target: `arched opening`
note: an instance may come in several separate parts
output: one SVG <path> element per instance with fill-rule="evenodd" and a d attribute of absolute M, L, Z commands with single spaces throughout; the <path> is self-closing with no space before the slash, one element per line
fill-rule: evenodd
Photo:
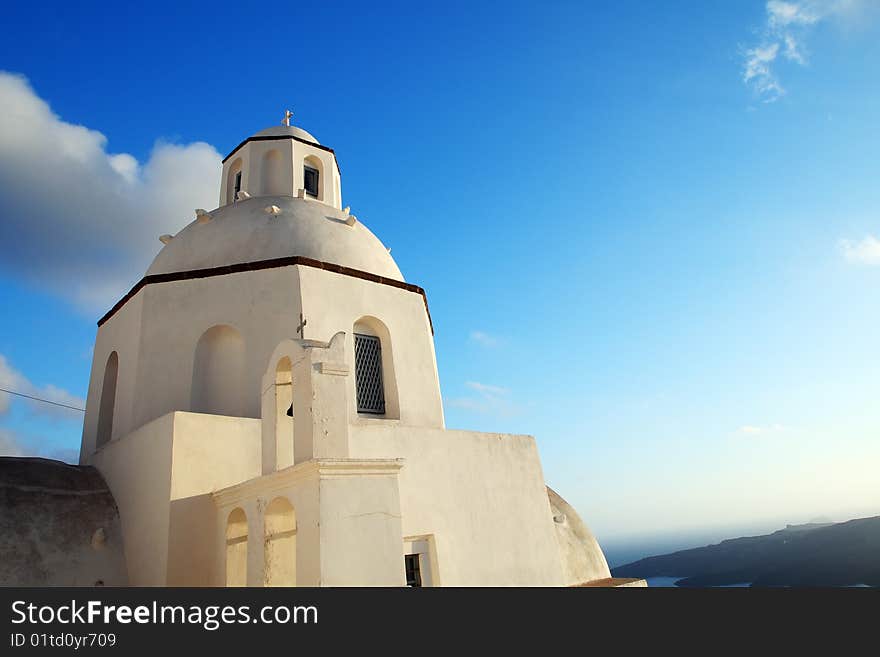
<path fill-rule="evenodd" d="M 292 366 L 290 358 L 286 356 L 277 362 L 275 381 L 275 407 L 276 411 L 275 426 L 277 468 L 281 469 L 294 464 L 293 448 L 294 415 L 293 398 Z"/>
<path fill-rule="evenodd" d="M 242 188 L 242 177 L 243 175 L 241 158 L 237 158 L 228 168 L 226 184 L 226 203 L 229 204 L 235 202 L 237 194 Z"/>
<path fill-rule="evenodd" d="M 245 363 L 244 342 L 239 332 L 233 327 L 226 325 L 217 325 L 206 331 L 200 338 L 196 346 L 192 379 L 191 398 L 191 410 L 197 412 L 235 416 L 241 416 L 243 409 L 242 383 Z"/>
<path fill-rule="evenodd" d="M 247 585 L 247 559 L 248 527 L 246 513 L 240 508 L 236 508 L 229 514 L 226 527 L 226 587 L 242 587 Z"/>
<path fill-rule="evenodd" d="M 324 193 L 325 179 L 322 160 L 314 155 L 309 155 L 304 159 L 303 168 L 303 172 L 304 188 L 307 195 L 320 201 L 324 201 L 325 195 Z"/>
<path fill-rule="evenodd" d="M 265 509 L 265 563 L 264 582 L 265 586 L 296 586 L 296 520 L 294 508 L 285 497 L 277 497 Z"/>
<path fill-rule="evenodd" d="M 284 193 L 284 189 L 281 154 L 278 150 L 273 149 L 266 152 L 262 159 L 261 178 L 262 182 L 261 189 L 262 195 L 280 195 Z"/>
<path fill-rule="evenodd" d="M 374 317 L 363 317 L 355 323 L 353 328 L 355 371 L 355 396 L 358 414 L 399 419 L 399 407 L 390 334 L 384 323 Z"/>
<path fill-rule="evenodd" d="M 96 448 L 100 448 L 111 440 L 112 434 L 118 373 L 118 353 L 114 350 L 109 356 L 105 367 L 100 400 L 96 442 Z"/>

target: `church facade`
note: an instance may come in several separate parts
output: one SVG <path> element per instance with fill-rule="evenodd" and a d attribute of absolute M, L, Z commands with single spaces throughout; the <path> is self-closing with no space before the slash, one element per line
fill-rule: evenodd
<path fill-rule="evenodd" d="M 559 586 L 613 582 L 601 548 L 574 509 L 546 485 L 533 437 L 445 429 L 431 318 L 424 289 L 404 280 L 388 249 L 342 202 L 341 179 L 335 152 L 287 121 L 245 139 L 224 159 L 218 208 L 196 211 L 193 221 L 175 235 L 162 235 L 163 246 L 142 280 L 99 321 L 79 462 L 98 469 L 117 505 L 129 585 L 144 586 Z"/>

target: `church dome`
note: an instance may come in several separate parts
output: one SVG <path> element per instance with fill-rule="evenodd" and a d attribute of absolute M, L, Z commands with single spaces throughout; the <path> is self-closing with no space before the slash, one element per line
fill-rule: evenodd
<path fill-rule="evenodd" d="M 320 145 L 317 139 L 308 132 L 301 128 L 293 126 L 280 125 L 267 128 L 256 133 L 250 138 L 279 137 L 285 137 L 290 136 L 302 139 Z"/>
<path fill-rule="evenodd" d="M 147 275 L 152 275 L 195 270 L 295 256 L 299 256 L 363 271 L 399 281 L 405 280 L 388 250 L 374 234 L 358 220 L 348 226 L 349 215 L 334 207 L 320 202 L 285 196 L 259 196 L 222 206 L 210 213 L 210 221 L 194 220 L 169 241 L 159 253 L 147 271 Z M 265 211 L 275 205 L 281 212 L 275 215 Z"/>
<path fill-rule="evenodd" d="M 581 585 L 589 582 L 611 578 L 610 570 L 603 552 L 592 532 L 568 502 L 548 486 L 546 490 L 548 495 L 562 561 L 563 571 L 566 584 L 570 586 Z"/>

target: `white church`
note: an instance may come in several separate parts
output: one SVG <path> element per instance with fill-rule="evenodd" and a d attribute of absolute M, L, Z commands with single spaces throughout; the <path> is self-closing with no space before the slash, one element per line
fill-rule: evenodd
<path fill-rule="evenodd" d="M 343 203 L 340 172 L 335 152 L 301 128 L 290 126 L 288 112 L 282 124 L 247 137 L 224 158 L 218 208 L 195 211 L 195 219 L 175 235 L 162 235 L 163 246 L 143 278 L 99 320 L 78 467 L 93 467 L 105 482 L 118 513 L 118 528 L 98 520 L 83 523 L 89 545 L 67 551 L 77 583 L 146 586 L 593 586 L 643 585 L 643 581 L 613 580 L 600 547 L 574 509 L 546 485 L 534 437 L 445 429 L 428 300 L 423 289 L 405 280 L 388 249 Z M 90 552 L 109 554 L 115 542 L 118 553 L 112 573 Z"/>

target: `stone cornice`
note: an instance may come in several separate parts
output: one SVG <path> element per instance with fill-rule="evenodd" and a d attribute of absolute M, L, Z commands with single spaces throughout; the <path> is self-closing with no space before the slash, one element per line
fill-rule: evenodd
<path fill-rule="evenodd" d="M 383 476 L 396 475 L 404 465 L 404 459 L 328 459 L 324 458 L 311 460 L 216 491 L 212 495 L 217 507 L 225 507 L 259 495 L 278 493 L 300 482 L 315 479 L 329 479 L 353 476 Z"/>

